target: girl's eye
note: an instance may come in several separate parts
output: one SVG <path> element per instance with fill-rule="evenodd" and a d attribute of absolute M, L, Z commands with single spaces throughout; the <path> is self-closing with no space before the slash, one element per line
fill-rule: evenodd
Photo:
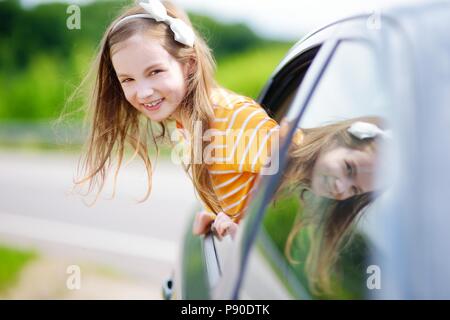
<path fill-rule="evenodd" d="M 156 75 L 157 74 L 163 71 L 159 69 L 155 70 L 150 73 L 150 76 Z"/>
<path fill-rule="evenodd" d="M 121 83 L 125 83 L 130 81 L 133 79 L 129 78 L 127 78 L 123 80 L 122 79 Z"/>
<path fill-rule="evenodd" d="M 353 169 L 351 165 L 346 161 L 345 162 L 346 170 L 349 177 L 350 175 L 350 178 L 353 174 Z"/>

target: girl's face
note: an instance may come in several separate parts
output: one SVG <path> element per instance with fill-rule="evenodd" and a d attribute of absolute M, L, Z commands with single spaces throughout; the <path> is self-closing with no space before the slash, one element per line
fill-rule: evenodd
<path fill-rule="evenodd" d="M 186 93 L 186 87 L 187 67 L 180 63 L 164 49 L 158 41 L 147 35 L 136 34 L 115 46 L 111 59 L 117 76 L 127 100 L 132 106 L 141 112 L 150 119 L 156 121 L 162 121 L 170 117 L 177 119 L 177 110 Z"/>
<path fill-rule="evenodd" d="M 374 181 L 375 155 L 373 152 L 366 150 L 365 151 L 343 147 L 333 147 L 328 150 L 321 152 L 313 168 L 312 181 L 312 190 L 316 195 L 339 200 L 343 200 L 359 194 L 374 190 L 373 181 Z"/>

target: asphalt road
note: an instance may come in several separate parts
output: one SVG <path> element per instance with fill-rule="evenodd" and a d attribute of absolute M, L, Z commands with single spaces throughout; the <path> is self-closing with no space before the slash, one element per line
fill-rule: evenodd
<path fill-rule="evenodd" d="M 154 172 L 152 193 L 147 201 L 137 204 L 136 200 L 144 196 L 146 188 L 146 174 L 139 158 L 122 170 L 118 177 L 115 199 L 111 199 L 112 181 L 108 180 L 107 187 L 95 205 L 90 207 L 83 202 L 91 199 L 70 193 L 73 178 L 76 171 L 77 155 L 54 153 L 40 153 L 0 151 L 0 243 L 27 248 L 32 248 L 46 255 L 63 258 L 73 264 L 91 262 L 103 264 L 130 275 L 149 286 L 159 287 L 164 278 L 170 275 L 179 253 L 179 244 L 187 222 L 197 203 L 192 184 L 180 166 L 160 159 Z"/>

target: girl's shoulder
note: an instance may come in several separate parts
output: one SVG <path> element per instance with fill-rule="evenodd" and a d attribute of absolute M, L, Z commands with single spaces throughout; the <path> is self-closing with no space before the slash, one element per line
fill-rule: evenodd
<path fill-rule="evenodd" d="M 238 94 L 224 88 L 214 88 L 211 95 L 211 101 L 213 105 L 215 118 L 213 121 L 212 127 L 218 129 L 240 129 L 244 126 L 248 126 L 252 127 L 264 119 L 270 120 L 273 125 L 277 125 L 274 120 L 270 119 L 263 107 L 251 98 L 243 95 Z"/>
<path fill-rule="evenodd" d="M 211 95 L 211 100 L 213 104 L 214 109 L 217 110 L 225 109 L 226 110 L 233 110 L 237 105 L 248 104 L 258 104 L 254 100 L 249 97 L 244 96 L 222 87 L 217 87 L 212 90 Z"/>

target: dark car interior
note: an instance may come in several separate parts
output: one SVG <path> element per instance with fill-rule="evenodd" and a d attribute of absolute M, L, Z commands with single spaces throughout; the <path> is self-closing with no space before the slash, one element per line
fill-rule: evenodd
<path fill-rule="evenodd" d="M 283 68 L 271 81 L 263 91 L 258 99 L 260 103 L 266 110 L 270 116 L 279 122 L 286 113 L 295 95 L 296 90 L 299 86 L 313 60 L 320 48 L 320 46 L 318 46 L 300 54 L 285 66 Z"/>

